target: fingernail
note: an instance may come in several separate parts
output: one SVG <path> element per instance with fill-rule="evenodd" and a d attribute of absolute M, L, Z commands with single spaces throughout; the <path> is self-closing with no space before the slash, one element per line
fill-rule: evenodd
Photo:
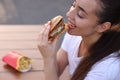
<path fill-rule="evenodd" d="M 48 21 L 48 24 L 51 25 L 51 21 Z"/>
<path fill-rule="evenodd" d="M 50 25 L 47 25 L 47 29 L 51 28 L 50 27 Z"/>

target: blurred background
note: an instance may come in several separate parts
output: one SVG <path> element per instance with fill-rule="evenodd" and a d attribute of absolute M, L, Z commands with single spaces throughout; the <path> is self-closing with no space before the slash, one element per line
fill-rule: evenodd
<path fill-rule="evenodd" d="M 67 21 L 66 17 L 66 13 L 69 9 L 73 1 L 74 0 L 0 0 L 0 24 L 7 24 L 14 25 L 18 24 L 22 25 L 26 24 L 33 25 L 41 24 L 45 23 L 52 18 L 58 15 L 62 15 L 63 16 L 65 21 Z"/>

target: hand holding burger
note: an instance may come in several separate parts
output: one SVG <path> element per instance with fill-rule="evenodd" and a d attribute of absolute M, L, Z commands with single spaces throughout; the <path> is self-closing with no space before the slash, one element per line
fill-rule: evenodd
<path fill-rule="evenodd" d="M 56 16 L 56 17 L 52 19 L 46 24 L 45 25 L 43 29 L 43 31 L 42 29 L 39 35 L 39 43 L 38 47 L 44 59 L 49 58 L 47 57 L 54 58 L 56 56 L 56 52 L 58 43 L 58 39 L 55 39 L 65 32 L 68 28 L 68 24 L 65 24 L 63 20 L 63 17 L 61 16 Z"/>

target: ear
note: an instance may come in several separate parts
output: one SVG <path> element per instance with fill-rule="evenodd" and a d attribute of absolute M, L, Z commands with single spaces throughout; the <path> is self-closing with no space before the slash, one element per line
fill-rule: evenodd
<path fill-rule="evenodd" d="M 106 22 L 97 26 L 97 32 L 104 32 L 110 29 L 111 25 L 111 23 L 110 22 Z"/>

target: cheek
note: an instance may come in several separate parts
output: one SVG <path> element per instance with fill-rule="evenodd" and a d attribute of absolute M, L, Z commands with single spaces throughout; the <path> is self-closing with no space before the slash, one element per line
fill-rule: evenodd
<path fill-rule="evenodd" d="M 81 19 L 77 20 L 76 18 L 76 23 L 75 23 L 77 27 L 76 27 L 79 31 L 81 35 L 90 34 L 95 31 L 94 28 L 95 30 L 95 25 L 92 21 L 84 20 L 79 20 Z"/>

